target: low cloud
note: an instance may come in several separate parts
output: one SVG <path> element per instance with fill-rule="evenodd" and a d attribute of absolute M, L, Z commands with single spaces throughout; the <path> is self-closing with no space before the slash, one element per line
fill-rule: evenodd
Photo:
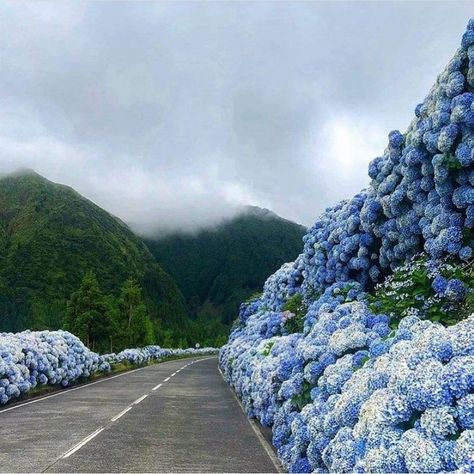
<path fill-rule="evenodd" d="M 455 50 L 472 9 L 470 2 L 330 2 L 324 3 L 168 2 L 9 2 L 2 9 L 0 89 L 3 95 L 0 107 L 0 173 L 26 165 L 53 180 L 67 184 L 144 232 L 203 227 L 235 212 L 243 203 L 262 206 L 309 226 L 323 209 L 367 186 L 367 162 L 383 152 L 390 129 L 407 127 L 415 104 L 421 101 L 436 77 Z"/>

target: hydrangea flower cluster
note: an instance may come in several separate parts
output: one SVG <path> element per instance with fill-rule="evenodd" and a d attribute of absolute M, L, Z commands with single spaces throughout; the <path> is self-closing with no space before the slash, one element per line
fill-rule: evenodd
<path fill-rule="evenodd" d="M 226 379 L 240 398 L 249 415 L 272 427 L 274 444 L 284 467 L 291 472 L 474 472 L 474 315 L 448 327 L 424 318 L 440 302 L 452 308 L 466 297 L 467 286 L 443 263 L 448 259 L 463 263 L 472 260 L 474 245 L 474 18 L 469 23 L 458 50 L 424 101 L 415 108 L 415 116 L 406 133 L 389 132 L 387 150 L 369 165 L 370 184 L 366 190 L 324 212 L 303 238 L 303 252 L 294 263 L 286 264 L 266 281 L 262 296 L 241 307 L 239 319 L 220 355 L 220 366 Z M 390 314 L 380 314 L 384 305 L 373 304 L 374 287 L 381 284 L 403 293 L 408 283 L 389 279 L 392 273 L 407 263 L 413 276 L 426 275 L 411 260 L 419 253 L 423 254 L 428 284 L 425 297 L 415 295 L 395 326 Z M 302 333 L 287 334 L 284 324 L 293 317 L 286 308 L 295 294 L 302 300 L 306 311 Z"/>
<path fill-rule="evenodd" d="M 345 383 L 324 420 L 331 425 L 332 434 L 322 429 L 312 421 L 308 427 L 308 456 L 310 464 L 315 468 L 320 464 L 330 471 L 357 472 L 436 472 L 458 470 L 462 472 L 472 472 L 474 468 L 472 429 L 474 425 L 474 315 L 450 328 L 411 316 L 402 320 L 397 336 L 387 341 L 388 350 L 379 356 L 372 358 Z M 326 441 L 321 444 L 322 436 L 326 436 Z"/>
<path fill-rule="evenodd" d="M 139 349 L 127 349 L 117 354 L 109 354 L 102 356 L 91 351 L 74 335 L 65 331 L 26 331 L 18 333 L 0 333 L 0 404 L 4 404 L 39 385 L 60 385 L 64 387 L 71 385 L 79 379 L 86 379 L 96 373 L 109 373 L 112 365 L 126 361 L 133 365 L 140 365 L 154 361 L 158 361 L 169 357 L 193 355 L 205 355 L 217 353 L 217 349 L 210 348 L 166 349 L 154 345 Z"/>
<path fill-rule="evenodd" d="M 474 293 L 474 275 L 471 267 L 473 263 L 455 262 L 453 258 L 436 261 L 427 259 L 421 254 L 399 267 L 381 283 L 377 284 L 367 297 L 372 310 L 387 313 L 392 319 L 392 323 L 394 327 L 401 318 L 409 314 L 415 314 L 421 318 L 441 322 L 447 325 L 454 324 L 469 315 L 473 308 L 472 302 Z"/>
<path fill-rule="evenodd" d="M 468 230 L 474 228 L 474 88 L 474 46 L 463 40 L 461 46 L 424 101 L 416 107 L 415 118 L 404 135 L 397 131 L 390 132 L 388 146 L 383 155 L 375 159 L 369 166 L 369 175 L 372 180 L 368 189 L 350 199 L 326 210 L 304 238 L 304 251 L 299 261 L 306 288 L 321 292 L 333 282 L 356 281 L 365 286 L 381 281 L 388 272 L 423 250 L 434 259 L 454 255 L 464 260 L 472 258 L 474 245 L 473 236 Z M 473 34 L 474 22 L 470 20 L 465 37 Z"/>
<path fill-rule="evenodd" d="M 65 331 L 44 331 L 36 332 L 26 331 L 14 334 L 8 333 L 0 333 L 0 403 L 5 404 L 11 399 L 19 396 L 37 386 L 46 384 L 67 386 L 82 377 L 88 377 L 98 371 L 110 372 L 110 365 L 97 354 L 87 349 L 77 337 Z"/>
<path fill-rule="evenodd" d="M 162 348 L 156 345 L 152 345 L 142 348 L 126 349 L 118 353 L 112 353 L 101 356 L 103 360 L 111 365 L 113 365 L 126 362 L 132 365 L 142 365 L 163 360 L 170 357 L 177 357 L 207 355 L 217 354 L 218 350 L 214 348 L 194 348 L 180 349 Z"/>
<path fill-rule="evenodd" d="M 302 260 L 299 258 L 293 263 L 285 263 L 282 267 L 269 277 L 265 283 L 263 293 L 260 299 L 260 303 L 269 309 L 276 311 L 280 310 L 288 298 L 301 291 L 302 274 L 303 264 Z"/>

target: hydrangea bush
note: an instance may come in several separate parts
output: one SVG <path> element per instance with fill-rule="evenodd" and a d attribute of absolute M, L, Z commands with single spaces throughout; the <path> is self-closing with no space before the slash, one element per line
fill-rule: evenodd
<path fill-rule="evenodd" d="M 435 262 L 419 255 L 405 264 L 398 267 L 393 274 L 387 277 L 384 282 L 377 285 L 368 297 L 372 311 L 377 312 L 382 312 L 390 316 L 392 328 L 396 328 L 401 318 L 409 314 L 414 314 L 424 319 L 441 322 L 446 325 L 454 324 L 471 314 L 474 309 L 474 269 L 471 264 L 455 262 L 453 258 L 445 259 Z"/>
<path fill-rule="evenodd" d="M 291 472 L 474 472 L 474 316 L 471 316 L 474 284 L 471 267 L 474 247 L 474 19 L 469 22 L 456 53 L 423 102 L 416 107 L 415 116 L 406 133 L 390 132 L 386 151 L 369 165 L 370 186 L 361 193 L 326 210 L 303 238 L 303 251 L 294 263 L 286 264 L 266 281 L 262 295 L 242 305 L 239 318 L 220 354 L 220 365 L 226 379 L 236 391 L 249 415 L 273 429 L 273 442 L 284 467 Z"/>
<path fill-rule="evenodd" d="M 142 348 L 126 349 L 118 353 L 106 354 L 100 357 L 107 363 L 111 365 L 119 364 L 125 362 L 132 365 L 142 365 L 172 357 L 179 357 L 205 355 L 210 355 L 218 353 L 218 349 L 212 348 L 194 348 L 180 349 L 162 348 L 156 345 L 152 345 Z"/>
<path fill-rule="evenodd" d="M 164 359 L 170 357 L 192 355 L 203 355 L 217 353 L 216 349 L 211 348 L 191 349 L 165 349 L 158 346 L 150 346 L 139 349 L 128 349 L 116 354 L 110 354 L 102 356 L 91 351 L 75 336 L 65 331 L 26 331 L 18 333 L 0 333 L 0 404 L 5 404 L 9 401 L 31 390 L 40 385 L 58 385 L 66 387 L 81 379 L 86 379 L 97 373 L 109 373 L 115 364 L 126 362 L 132 365 L 140 365 Z"/>

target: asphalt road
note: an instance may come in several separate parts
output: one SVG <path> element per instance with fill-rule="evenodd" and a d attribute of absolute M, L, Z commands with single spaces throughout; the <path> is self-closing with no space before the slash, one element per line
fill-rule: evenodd
<path fill-rule="evenodd" d="M 167 362 L 137 370 L 57 393 L 0 410 L 0 471 L 5 472 L 277 472 L 271 451 L 245 416 L 232 392 L 222 378 L 218 370 L 216 357 L 202 359 L 186 359 Z"/>

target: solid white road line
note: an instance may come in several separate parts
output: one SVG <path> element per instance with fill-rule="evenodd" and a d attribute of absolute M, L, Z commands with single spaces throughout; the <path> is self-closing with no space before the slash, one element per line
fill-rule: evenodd
<path fill-rule="evenodd" d="M 162 386 L 162 383 L 159 384 L 152 389 L 152 391 L 155 391 Z"/>
<path fill-rule="evenodd" d="M 40 397 L 36 399 L 7 408 L 1 409 L 0 414 L 5 412 L 23 407 L 31 404 L 40 402 L 47 399 L 67 394 L 74 391 L 86 388 L 93 385 L 101 383 L 120 377 L 139 371 L 149 368 L 154 366 L 148 366 L 130 370 L 113 376 L 107 377 L 97 381 L 88 383 L 74 388 L 70 388 L 50 395 Z M 174 362 L 175 361 L 165 361 L 163 364 Z M 199 360 L 204 360 L 203 358 Z"/>
<path fill-rule="evenodd" d="M 80 386 L 74 388 L 70 388 L 50 395 L 43 396 L 33 400 L 22 403 L 6 408 L 0 410 L 0 415 L 5 412 L 16 409 L 51 398 L 67 394 L 74 391 L 86 388 L 93 385 L 101 383 L 120 377 L 139 371 L 149 368 L 154 366 L 147 366 L 135 369 L 134 369 L 112 376 L 104 378 L 100 380 L 94 382 L 86 383 Z M 175 362 L 174 360 L 162 362 L 161 364 L 165 364 Z M 198 362 L 207 359 L 200 359 L 195 362 Z M 185 366 L 191 365 L 191 363 Z M 213 357 L 209 357 L 208 359 Z"/>
<path fill-rule="evenodd" d="M 66 452 L 63 456 L 64 460 L 65 459 L 69 457 L 94 438 L 100 433 L 104 430 L 104 428 L 100 428 L 85 438 L 78 444 L 70 450 Z"/>
<path fill-rule="evenodd" d="M 0 415 L 5 412 L 23 407 L 31 404 L 40 402 L 47 399 L 67 394 L 74 391 L 86 388 L 93 385 L 97 384 L 132 373 L 138 371 L 145 369 L 149 367 L 144 367 L 140 368 L 134 369 L 114 376 L 109 377 L 93 382 L 82 385 L 78 387 L 68 389 L 30 401 L 23 403 L 7 408 L 0 410 Z"/>
<path fill-rule="evenodd" d="M 132 406 L 129 406 L 117 415 L 112 418 L 111 421 L 111 422 L 115 422 L 116 421 L 120 418 L 130 410 L 132 409 Z"/>
<path fill-rule="evenodd" d="M 133 402 L 133 405 L 137 405 L 138 404 L 146 398 L 148 397 L 148 394 L 146 394 L 144 395 Z"/>

